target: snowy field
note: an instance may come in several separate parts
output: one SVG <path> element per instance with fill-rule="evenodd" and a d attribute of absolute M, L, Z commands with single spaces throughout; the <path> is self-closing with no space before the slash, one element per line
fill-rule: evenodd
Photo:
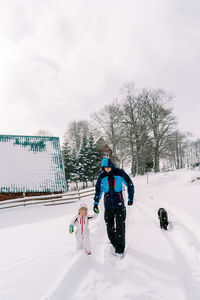
<path fill-rule="evenodd" d="M 68 225 L 76 213 L 79 206 L 79 202 L 60 206 L 50 207 L 40 206 L 0 210 L 0 300 L 108 300 L 112 299 L 121 300 L 200 300 L 200 180 L 190 181 L 200 176 L 200 171 L 190 171 L 182 170 L 180 171 L 149 175 L 149 185 L 146 176 L 136 177 L 134 181 L 136 192 L 134 206 L 127 206 L 126 237 L 127 246 L 125 258 L 121 259 L 111 255 L 106 233 L 103 217 L 103 202 L 100 206 L 100 216 L 89 224 L 93 255 L 87 256 L 82 252 L 76 252 L 76 245 L 75 236 L 68 233 Z M 172 226 L 167 232 L 160 229 L 156 211 L 162 206 L 167 210 Z M 83 201 L 88 204 L 90 214 L 92 212 L 93 200 L 89 198 Z"/>

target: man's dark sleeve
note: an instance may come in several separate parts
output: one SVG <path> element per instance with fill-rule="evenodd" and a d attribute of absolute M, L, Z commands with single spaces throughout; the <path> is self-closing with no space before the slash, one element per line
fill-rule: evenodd
<path fill-rule="evenodd" d="M 97 204 L 98 205 L 101 198 L 102 193 L 101 182 L 101 177 L 99 174 L 99 176 L 96 183 L 95 188 L 94 204 Z"/>
<path fill-rule="evenodd" d="M 134 187 L 133 183 L 131 179 L 128 175 L 124 170 L 121 170 L 121 175 L 123 179 L 123 181 L 127 187 L 128 192 L 128 196 L 129 200 L 131 200 L 132 201 L 134 197 Z"/>

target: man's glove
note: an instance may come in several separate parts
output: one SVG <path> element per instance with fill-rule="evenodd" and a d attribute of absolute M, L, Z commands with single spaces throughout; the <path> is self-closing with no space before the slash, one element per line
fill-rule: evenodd
<path fill-rule="evenodd" d="M 71 225 L 69 227 L 69 232 L 71 235 L 74 231 L 74 227 L 75 226 Z"/>
<path fill-rule="evenodd" d="M 99 214 L 99 212 L 98 205 L 96 204 L 94 204 L 93 211 L 98 214 Z"/>
<path fill-rule="evenodd" d="M 128 205 L 132 205 L 133 204 L 133 200 L 128 199 Z"/>

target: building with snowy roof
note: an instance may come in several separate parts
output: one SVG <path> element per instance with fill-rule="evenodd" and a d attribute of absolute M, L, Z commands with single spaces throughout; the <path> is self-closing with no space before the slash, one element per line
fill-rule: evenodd
<path fill-rule="evenodd" d="M 62 193 L 66 191 L 66 184 L 59 139 L 58 137 L 25 136 L 7 135 L 0 135 L 0 200 L 19 197 L 26 195 L 37 195 L 55 193 Z"/>

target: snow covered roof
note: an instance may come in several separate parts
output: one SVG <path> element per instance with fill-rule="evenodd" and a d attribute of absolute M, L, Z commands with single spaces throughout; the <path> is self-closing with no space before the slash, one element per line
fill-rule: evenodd
<path fill-rule="evenodd" d="M 0 193 L 34 192 L 62 192 L 66 191 L 66 185 L 62 160 L 59 138 L 55 137 L 27 136 L 5 135 L 0 135 Z"/>

